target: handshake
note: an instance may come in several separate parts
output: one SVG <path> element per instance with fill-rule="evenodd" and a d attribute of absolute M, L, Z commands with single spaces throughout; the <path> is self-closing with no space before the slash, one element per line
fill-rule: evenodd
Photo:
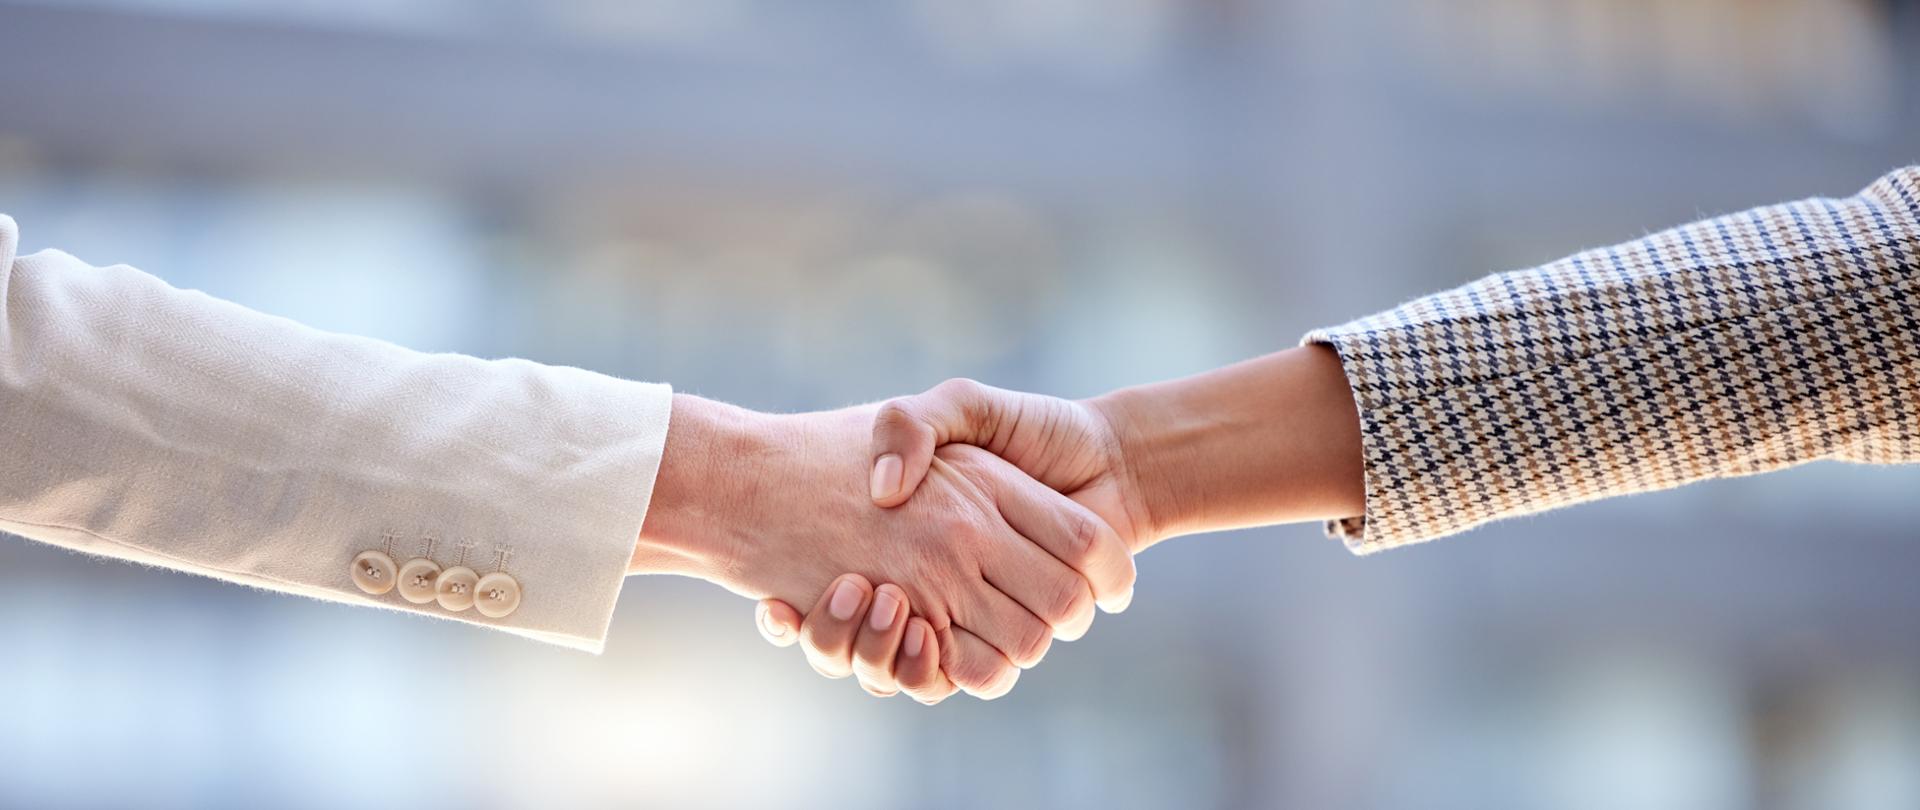
<path fill-rule="evenodd" d="M 367 503 L 386 503 L 459 531 L 528 531 L 553 510 L 596 545 L 543 541 L 548 571 L 599 574 L 568 603 L 547 601 L 503 630 L 597 648 L 633 513 L 646 514 L 626 572 L 696 575 L 763 603 L 758 624 L 775 644 L 801 643 L 820 672 L 932 703 L 958 691 L 1000 696 L 1058 640 L 1081 637 L 1099 609 L 1123 610 L 1133 598 L 1133 555 L 1168 537 L 1317 518 L 1362 554 L 1453 533 L 1503 517 L 1825 459 L 1884 464 L 1918 462 L 1915 343 L 1887 325 L 1911 324 L 1912 254 L 1920 239 L 1920 169 L 1901 169 L 1850 198 L 1757 209 L 1468 285 L 1308 336 L 1307 345 L 1189 377 L 1072 401 L 956 381 L 881 405 L 802 415 L 768 415 L 676 394 L 661 450 L 661 390 L 567 369 L 411 353 L 390 344 L 317 332 L 166 285 L 129 267 L 93 268 L 55 250 L 17 260 L 14 222 L 0 215 L 0 305 L 12 340 L 0 350 L 0 436 L 0 529 L 64 546 L 276 589 L 357 602 L 341 565 L 315 574 L 312 538 L 367 522 Z M 523 486 L 537 489 L 500 510 L 485 502 Z M 631 504 L 626 475 L 654 475 L 634 488 L 648 503 Z"/>
<path fill-rule="evenodd" d="M 1327 347 L 1310 345 L 1190 378 L 1077 401 L 1006 391 L 960 379 L 885 404 L 803 415 L 765 415 L 686 395 L 676 395 L 659 477 L 629 573 L 678 573 L 712 581 L 761 602 L 757 622 L 766 638 L 782 647 L 799 641 L 816 670 L 831 678 L 853 674 L 867 691 L 883 697 L 901 691 L 929 705 L 960 691 L 991 700 L 1011 690 L 1020 670 L 1038 664 L 1054 639 L 1074 640 L 1088 631 L 1097 608 L 1118 613 L 1133 599 L 1134 553 L 1170 537 L 1223 528 L 1360 515 L 1363 505 L 1357 416 L 1339 360 Z"/>

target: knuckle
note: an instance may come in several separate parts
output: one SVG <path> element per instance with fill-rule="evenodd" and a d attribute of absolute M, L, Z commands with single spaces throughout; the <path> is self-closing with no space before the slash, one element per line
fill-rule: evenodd
<path fill-rule="evenodd" d="M 974 543 L 979 541 L 981 533 L 972 516 L 958 509 L 943 509 L 934 523 L 935 531 L 952 542 Z"/>
<path fill-rule="evenodd" d="M 952 628 L 953 622 L 951 615 L 944 606 L 938 603 L 928 601 L 924 601 L 919 603 L 923 612 L 916 616 L 926 624 L 929 637 L 941 640 L 942 644 Z"/>
<path fill-rule="evenodd" d="M 942 540 L 943 564 L 950 565 L 966 560 L 978 561 L 991 554 L 998 539 L 996 535 L 983 526 L 978 516 L 951 509 L 936 521 L 935 529 Z"/>
<path fill-rule="evenodd" d="M 987 656 L 960 656 L 948 670 L 948 678 L 961 687 L 976 690 L 990 688 L 1001 676 L 1001 670 L 1005 668 L 1003 662 Z"/>
<path fill-rule="evenodd" d="M 1033 621 L 1023 623 L 1015 643 L 1015 649 L 1010 657 L 1016 665 L 1024 668 L 1037 664 L 1044 656 L 1049 649 L 1052 641 L 1052 627 L 1044 622 Z"/>
<path fill-rule="evenodd" d="M 975 398 L 985 390 L 984 385 L 972 379 L 963 377 L 955 377 L 943 381 L 935 386 L 930 392 L 946 397 L 964 399 Z"/>
<path fill-rule="evenodd" d="M 953 416 L 959 421 L 950 427 L 972 434 L 977 438 L 992 435 L 996 422 L 993 389 L 970 378 L 953 378 L 940 383 L 932 393 L 946 402 Z"/>
<path fill-rule="evenodd" d="M 1093 560 L 1100 541 L 1100 534 L 1096 519 L 1086 514 L 1075 514 L 1068 518 L 1065 554 L 1069 558 L 1065 561 L 1077 568 L 1082 568 Z"/>
<path fill-rule="evenodd" d="M 1062 574 L 1052 586 L 1043 618 L 1053 627 L 1065 626 L 1094 609 L 1094 598 L 1089 588 L 1081 578 L 1068 574 Z"/>
<path fill-rule="evenodd" d="M 994 700 L 1004 696 L 1010 692 L 1019 679 L 1021 669 L 1009 667 L 1001 672 L 1000 677 L 987 687 L 979 690 L 977 696 L 983 700 Z"/>
<path fill-rule="evenodd" d="M 894 399 L 886 402 L 881 405 L 875 417 L 877 425 L 886 430 L 897 431 L 914 427 L 917 423 L 908 399 Z"/>

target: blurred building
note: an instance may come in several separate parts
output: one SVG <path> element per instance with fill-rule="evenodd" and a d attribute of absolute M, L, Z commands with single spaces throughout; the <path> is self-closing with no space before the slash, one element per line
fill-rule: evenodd
<path fill-rule="evenodd" d="M 19 219 L 27 251 L 57 246 L 96 264 L 123 263 L 266 311 L 412 346 L 578 365 L 772 410 L 823 408 L 920 389 L 951 375 L 1074 396 L 1200 370 L 1295 343 L 1301 333 L 1465 281 L 1720 212 L 1805 196 L 1852 194 L 1890 167 L 1920 161 L 1920 5 L 1866 0 L 1185 0 L 774 3 L 769 0 L 44 0 L 0 0 L 0 210 Z M 1920 797 L 1920 470 L 1821 466 L 1568 510 L 1361 561 L 1304 525 L 1173 541 L 1144 555 L 1136 607 L 1054 653 L 1001 702 L 879 702 L 755 638 L 748 603 L 700 583 L 646 579 L 628 587 L 608 655 L 595 659 L 462 627 L 269 595 L 0 538 L 0 807 L 493 806 L 1640 808 L 1915 808 Z"/>

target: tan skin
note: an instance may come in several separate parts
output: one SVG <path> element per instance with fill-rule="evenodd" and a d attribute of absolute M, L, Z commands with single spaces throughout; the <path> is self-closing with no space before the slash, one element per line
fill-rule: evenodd
<path fill-rule="evenodd" d="M 875 509 L 864 484 L 871 461 L 865 449 L 878 408 L 872 406 L 811 414 L 770 416 L 686 395 L 675 395 L 660 473 L 628 573 L 666 573 L 702 577 L 750 598 L 805 604 L 824 593 L 816 606 L 828 618 L 885 610 L 902 646 L 916 646 L 913 689 L 950 693 L 956 687 L 985 698 L 1005 693 L 1022 668 L 1038 662 L 1053 638 L 1077 638 L 1091 622 L 1096 603 L 1131 590 L 1134 569 L 1125 545 L 1097 516 L 981 449 L 957 444 L 928 457 L 924 482 L 912 502 L 895 509 Z M 816 657 L 813 663 L 826 675 L 844 675 L 852 664 Z M 898 583 L 880 595 L 865 583 L 871 581 Z M 828 587 L 844 581 L 855 590 L 844 595 Z"/>
<path fill-rule="evenodd" d="M 921 395 L 888 402 L 877 412 L 873 430 L 872 502 L 890 510 L 911 507 L 928 480 L 936 448 L 965 443 L 985 449 L 1100 516 L 1134 553 L 1172 537 L 1243 527 L 1350 517 L 1364 512 L 1365 494 L 1358 415 L 1338 356 L 1325 346 L 1307 345 L 1182 379 L 1124 389 L 1080 402 L 994 389 L 968 381 L 949 381 Z M 906 644 L 891 648 L 892 624 L 837 617 L 817 609 L 804 619 L 790 604 L 772 598 L 761 603 L 758 625 L 770 641 L 783 646 L 801 640 L 811 659 L 843 663 L 839 670 L 854 670 L 866 690 L 885 695 L 901 687 L 890 674 Z M 943 696 L 937 691 L 918 687 L 910 693 L 925 703 Z"/>

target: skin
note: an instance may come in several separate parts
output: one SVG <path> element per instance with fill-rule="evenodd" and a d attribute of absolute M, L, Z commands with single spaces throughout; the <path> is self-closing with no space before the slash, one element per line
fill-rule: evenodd
<path fill-rule="evenodd" d="M 932 477 L 933 459 L 957 443 L 984 448 L 1107 521 L 1133 554 L 1172 537 L 1243 527 L 1349 517 L 1364 512 L 1365 492 L 1358 416 L 1338 355 L 1325 346 L 1307 345 L 1182 379 L 1130 388 L 1079 401 L 1000 390 L 965 380 L 948 381 L 923 394 L 888 402 L 876 413 L 873 427 L 871 493 L 874 503 L 890 510 L 911 507 Z M 801 641 L 810 656 L 859 669 L 862 686 L 875 694 L 890 694 L 899 684 L 885 676 L 886 653 L 872 651 L 883 639 L 843 642 L 859 635 L 854 620 L 807 616 L 778 600 L 760 606 L 762 633 L 776 643 Z M 929 686 L 917 680 L 915 698 L 927 701 Z"/>
<path fill-rule="evenodd" d="M 924 618 L 908 615 L 905 592 L 890 583 L 873 590 L 865 578 L 851 573 L 835 583 L 834 588 L 851 587 L 863 594 L 873 593 L 876 601 L 889 597 L 900 600 L 892 610 L 880 605 L 844 616 L 833 615 L 826 599 L 819 601 L 801 624 L 798 620 L 785 627 L 776 624 L 766 608 L 779 602 L 762 602 L 759 621 L 763 634 L 777 646 L 790 646 L 805 636 L 804 650 L 816 670 L 828 678 L 843 678 L 854 673 L 862 687 L 879 698 L 901 693 L 930 706 L 953 694 L 958 688 L 941 669 L 939 638 Z M 803 627 L 798 633 L 792 632 L 793 625 Z"/>
<path fill-rule="evenodd" d="M 923 652 L 908 661 L 938 660 L 942 686 L 989 698 L 1006 693 L 1022 668 L 1038 662 L 1054 637 L 1077 638 L 1091 622 L 1097 600 L 1131 589 L 1133 568 L 1123 541 L 1092 512 L 1036 482 L 1000 458 L 973 446 L 952 445 L 932 455 L 913 503 L 894 509 L 874 509 L 867 486 L 871 461 L 866 451 L 876 406 L 802 415 L 766 415 L 686 395 L 676 395 L 659 477 L 628 573 L 668 573 L 700 577 L 751 598 L 809 605 L 814 612 L 856 621 L 877 603 L 889 612 L 885 638 L 896 650 L 920 626 Z M 815 655 L 815 666 L 830 677 L 852 671 L 852 665 Z M 873 651 L 871 666 L 886 665 L 888 692 L 899 687 L 891 675 L 897 662 Z M 824 649 L 824 626 L 800 635 Z M 901 583 L 876 596 L 869 582 Z M 855 588 L 844 597 L 829 584 Z"/>

